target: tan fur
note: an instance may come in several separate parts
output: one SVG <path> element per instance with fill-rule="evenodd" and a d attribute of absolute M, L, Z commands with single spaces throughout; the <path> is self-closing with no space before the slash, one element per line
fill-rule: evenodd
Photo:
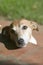
<path fill-rule="evenodd" d="M 21 26 L 19 25 L 24 24 L 28 26 L 33 30 L 37 30 L 38 32 L 38 24 L 36 22 L 27 20 L 26 19 L 22 19 L 20 20 L 16 20 L 12 22 L 10 26 L 18 26 L 16 25 Z"/>

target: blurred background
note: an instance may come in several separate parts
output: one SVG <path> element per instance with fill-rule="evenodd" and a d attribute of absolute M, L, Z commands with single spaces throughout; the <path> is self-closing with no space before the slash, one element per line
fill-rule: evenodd
<path fill-rule="evenodd" d="M 3 17 L 6 19 L 11 20 L 17 19 L 24 18 L 31 20 L 33 20 L 41 24 L 43 24 L 43 0 L 0 0 L 0 20 L 2 16 Z"/>

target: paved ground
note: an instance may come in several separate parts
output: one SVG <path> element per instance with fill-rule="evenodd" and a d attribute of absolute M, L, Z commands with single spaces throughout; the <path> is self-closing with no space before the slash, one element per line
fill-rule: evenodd
<path fill-rule="evenodd" d="M 37 39 L 38 43 L 38 45 L 36 46 L 32 44 L 28 44 L 26 48 L 21 48 L 17 49 L 13 48 L 15 47 L 12 42 L 5 42 L 8 40 L 4 40 L 1 34 L 0 35 L 0 65 L 5 65 L 3 64 L 10 65 L 8 64 L 13 65 L 43 65 L 43 26 L 39 25 L 39 31 L 37 32 L 38 31 L 33 31 L 33 34 L 36 39 Z M 0 20 L 0 24 L 2 25 L 2 28 L 5 26 L 10 24 L 12 22 Z"/>

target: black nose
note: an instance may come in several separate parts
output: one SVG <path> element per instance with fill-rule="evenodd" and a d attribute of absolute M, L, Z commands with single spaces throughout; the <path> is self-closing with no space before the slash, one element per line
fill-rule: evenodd
<path fill-rule="evenodd" d="M 24 42 L 24 41 L 21 37 L 18 41 L 19 44 L 23 44 Z"/>

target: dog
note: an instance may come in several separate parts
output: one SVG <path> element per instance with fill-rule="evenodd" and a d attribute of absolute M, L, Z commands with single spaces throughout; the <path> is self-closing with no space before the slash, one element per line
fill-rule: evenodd
<path fill-rule="evenodd" d="M 2 34 L 3 35 L 10 38 L 10 39 L 16 43 L 17 47 L 26 47 L 28 43 L 31 43 L 37 45 L 37 42 L 35 38 L 33 37 L 32 32 L 33 30 L 37 30 L 38 32 L 38 24 L 35 22 L 24 19 L 20 19 L 22 20 L 17 20 L 13 21 L 10 25 L 5 27 L 4 29 L 3 27 Z"/>

